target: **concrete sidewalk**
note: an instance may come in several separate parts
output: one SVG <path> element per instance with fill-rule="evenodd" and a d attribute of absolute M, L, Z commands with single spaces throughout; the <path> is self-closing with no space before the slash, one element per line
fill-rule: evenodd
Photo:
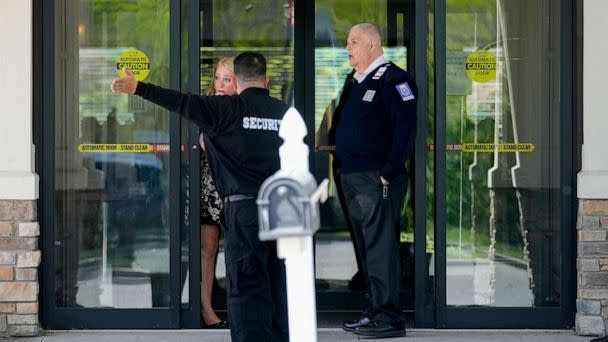
<path fill-rule="evenodd" d="M 77 331 L 46 331 L 43 336 L 37 337 L 7 339 L 22 342 L 145 342 L 230 342 L 229 331 L 181 330 L 145 330 L 129 331 L 107 330 L 79 330 Z M 386 341 L 463 342 L 499 341 L 514 342 L 542 342 L 591 341 L 589 337 L 577 336 L 573 331 L 567 330 L 449 330 L 427 329 L 408 329 L 407 337 L 379 340 Z M 320 328 L 318 342 L 358 341 L 359 337 L 335 328 Z M 0 341 L 7 340 L 0 337 Z"/>

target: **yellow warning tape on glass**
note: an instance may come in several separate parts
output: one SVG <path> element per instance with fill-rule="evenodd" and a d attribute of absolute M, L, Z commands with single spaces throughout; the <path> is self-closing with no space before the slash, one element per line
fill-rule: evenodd
<path fill-rule="evenodd" d="M 142 153 L 152 152 L 152 144 L 80 144 L 77 148 L 79 152 L 87 153 L 90 152 L 119 152 Z"/>
<path fill-rule="evenodd" d="M 491 144 L 484 144 L 466 143 L 462 145 L 461 151 L 464 152 L 521 152 L 532 152 L 535 148 L 534 144 L 528 143 L 513 143 Z"/>

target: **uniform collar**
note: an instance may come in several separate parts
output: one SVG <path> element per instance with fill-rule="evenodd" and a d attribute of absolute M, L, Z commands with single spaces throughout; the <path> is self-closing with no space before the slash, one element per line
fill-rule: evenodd
<path fill-rule="evenodd" d="M 251 87 L 242 91 L 240 95 L 269 95 L 269 90 L 265 88 Z"/>
<path fill-rule="evenodd" d="M 355 72 L 354 76 L 353 76 L 358 82 L 359 83 L 363 82 L 367 76 L 368 75 L 379 66 L 388 62 L 389 61 L 385 59 L 384 54 L 382 54 L 370 64 L 366 70 L 362 73 Z"/>

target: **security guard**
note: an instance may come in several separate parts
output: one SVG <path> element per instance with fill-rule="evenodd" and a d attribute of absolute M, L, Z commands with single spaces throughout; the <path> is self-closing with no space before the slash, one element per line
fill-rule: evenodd
<path fill-rule="evenodd" d="M 336 157 L 340 162 L 341 181 L 355 239 L 372 305 L 357 320 L 344 322 L 343 329 L 365 337 L 392 337 L 405 335 L 404 323 L 399 314 L 400 272 L 400 261 L 395 230 L 403 204 L 407 185 L 405 162 L 413 148 L 416 123 L 416 103 L 417 89 L 411 75 L 384 58 L 379 31 L 374 25 L 363 23 L 352 27 L 349 33 L 347 44 L 349 62 L 354 69 L 353 79 L 346 82 L 347 94 L 342 100 L 340 117 L 335 122 Z"/>
<path fill-rule="evenodd" d="M 286 104 L 268 95 L 266 72 L 266 60 L 260 53 L 246 52 L 234 58 L 234 67 L 237 96 L 202 96 L 186 94 L 137 81 L 126 71 L 128 76 L 112 80 L 112 91 L 137 95 L 193 121 L 201 128 L 206 138 L 206 150 L 219 194 L 225 199 L 225 256 L 227 275 L 228 315 L 232 341 L 289 341 L 284 262 L 277 257 L 275 242 L 261 242 L 258 238 L 258 221 L 255 197 L 263 181 L 280 169 L 278 150 L 283 141 L 277 136 L 281 120 L 288 108 Z"/>

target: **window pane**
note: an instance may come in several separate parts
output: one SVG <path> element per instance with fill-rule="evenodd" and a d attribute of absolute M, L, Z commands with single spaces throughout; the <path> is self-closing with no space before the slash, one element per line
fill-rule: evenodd
<path fill-rule="evenodd" d="M 127 51 L 137 49 L 149 58 L 149 74 L 145 80 L 167 87 L 169 78 L 168 64 L 169 0 L 100 1 L 92 0 L 56 1 L 55 59 L 56 63 L 55 152 L 55 297 L 57 306 L 134 308 L 167 307 L 169 303 L 169 234 L 168 215 L 169 153 L 169 116 L 167 112 L 134 96 L 110 94 L 110 81 L 117 76 L 118 57 Z M 143 55 L 135 55 L 140 60 L 132 60 L 131 69 L 146 68 Z"/>
<path fill-rule="evenodd" d="M 267 74 L 269 78 L 268 88 L 271 96 L 281 100 L 288 104 L 292 104 L 294 88 L 294 25 L 293 14 L 295 9 L 293 1 L 281 0 L 267 0 L 252 2 L 213 0 L 202 0 L 200 10 L 200 66 L 200 93 L 204 94 L 208 88 L 213 76 L 214 68 L 218 60 L 224 57 L 235 57 L 239 54 L 246 51 L 254 51 L 263 54 L 267 61 Z M 215 310 L 225 308 L 225 269 L 223 243 L 220 236 L 219 247 L 216 262 L 215 275 L 217 282 L 214 281 L 212 305 Z"/>
<path fill-rule="evenodd" d="M 316 235 L 316 265 L 317 291 L 335 294 L 335 307 L 358 307 L 367 301 L 363 296 L 363 277 L 353 277 L 358 271 L 355 253 L 346 221 L 340 206 L 338 191 L 331 166 L 334 158 L 328 153 L 334 148 L 328 144 L 328 133 L 334 112 L 339 103 L 341 91 L 346 77 L 352 70 L 347 57 L 346 41 L 350 28 L 357 23 L 368 22 L 378 26 L 383 39 L 382 44 L 385 57 L 403 69 L 408 70 L 413 65 L 410 53 L 414 39 L 414 6 L 403 1 L 369 0 L 355 1 L 333 0 L 317 0 L 315 4 L 315 40 L 314 59 L 315 63 L 314 114 L 315 148 L 312 171 L 317 179 L 327 178 L 331 180 L 328 201 L 321 205 L 322 227 Z M 410 183 L 401 214 L 400 224 L 396 228 L 395 237 L 401 241 L 399 245 L 402 268 L 402 290 L 405 295 L 400 296 L 404 308 L 411 309 L 413 304 L 414 286 L 414 247 L 413 189 Z M 350 296 L 339 295 L 353 292 L 362 296 Z M 410 163 L 410 175 L 415 174 Z"/>
<path fill-rule="evenodd" d="M 560 134 L 559 82 L 560 78 L 559 1 L 489 0 L 472 3 L 462 0 L 448 0 L 447 5 L 447 184 L 447 305 L 462 305 L 537 307 L 560 306 L 560 241 Z"/>

